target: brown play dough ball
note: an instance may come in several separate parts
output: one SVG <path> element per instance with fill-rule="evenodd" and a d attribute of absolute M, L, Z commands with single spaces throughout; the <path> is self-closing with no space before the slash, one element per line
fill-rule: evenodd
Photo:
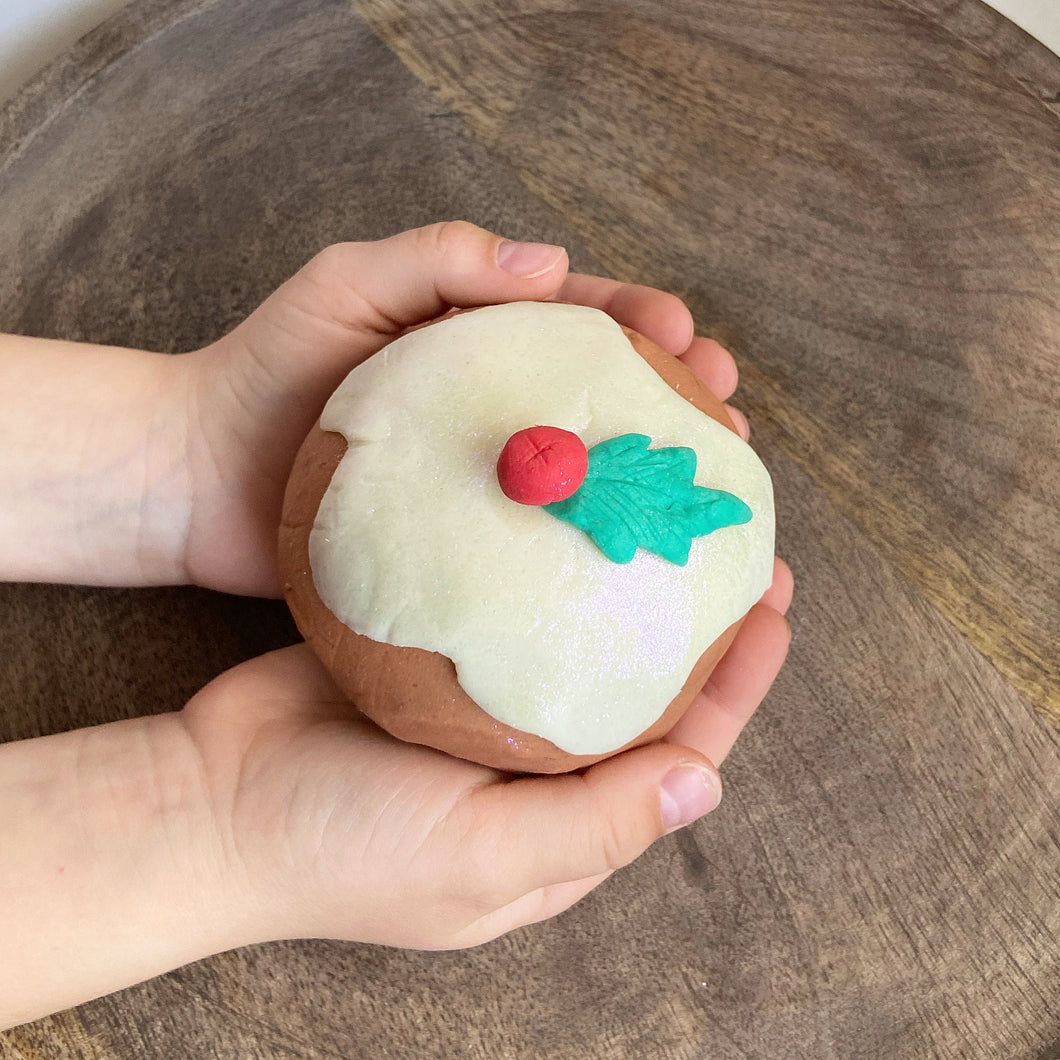
<path fill-rule="evenodd" d="M 422 649 L 389 645 L 353 632 L 326 607 L 316 592 L 309 560 L 309 538 L 320 503 L 347 446 L 341 434 L 323 431 L 318 423 L 307 436 L 296 458 L 287 487 L 279 539 L 279 558 L 287 602 L 303 635 L 330 672 L 337 685 L 359 710 L 393 735 L 408 742 L 426 745 L 465 759 L 500 769 L 518 772 L 557 773 L 582 768 L 618 752 L 579 756 L 563 751 L 547 740 L 500 723 L 480 709 L 458 683 L 455 666 L 447 656 Z M 735 432 L 724 406 L 684 364 L 638 333 L 623 327 L 634 348 L 665 382 L 701 411 Z M 730 626 L 701 656 L 678 695 L 653 725 L 619 751 L 661 738 L 675 725 L 706 681 L 735 635 L 742 619 Z"/>

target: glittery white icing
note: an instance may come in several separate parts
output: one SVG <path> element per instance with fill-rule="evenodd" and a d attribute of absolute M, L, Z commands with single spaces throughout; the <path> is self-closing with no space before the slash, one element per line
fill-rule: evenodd
<path fill-rule="evenodd" d="M 400 338 L 351 372 L 324 408 L 321 426 L 344 435 L 349 445 L 317 513 L 309 548 L 316 589 L 326 606 L 353 630 L 381 641 L 439 652 L 453 659 L 462 688 L 490 715 L 520 730 L 540 735 L 572 754 L 604 753 L 622 746 L 654 722 L 680 689 L 701 653 L 758 599 L 771 582 L 774 526 L 770 476 L 747 444 L 676 394 L 635 352 L 616 323 L 598 310 L 557 304 L 515 303 L 458 315 Z M 681 568 L 642 551 L 625 566 L 609 562 L 582 532 L 539 509 L 506 499 L 495 478 L 496 459 L 511 433 L 538 423 L 575 431 L 588 446 L 626 432 L 649 434 L 655 445 L 690 445 L 698 455 L 696 483 L 733 492 L 751 506 L 752 520 L 693 541 L 689 564 Z"/>

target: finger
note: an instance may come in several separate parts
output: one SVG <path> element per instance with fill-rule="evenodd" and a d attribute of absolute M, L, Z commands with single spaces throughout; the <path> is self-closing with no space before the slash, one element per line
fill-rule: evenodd
<path fill-rule="evenodd" d="M 787 612 L 793 597 L 794 585 L 792 572 L 786 563 L 776 556 L 774 562 L 773 578 L 770 586 L 762 597 L 760 602 L 774 609 L 783 615 Z"/>
<path fill-rule="evenodd" d="M 785 659 L 790 641 L 790 629 L 784 617 L 772 607 L 759 603 L 751 609 L 732 644 L 689 709 L 665 738 L 665 742 L 692 748 L 719 765 L 724 760 L 738 736 L 771 687 Z"/>
<path fill-rule="evenodd" d="M 680 358 L 714 394 L 724 401 L 731 397 L 738 385 L 738 369 L 732 354 L 713 339 L 696 336 Z"/>
<path fill-rule="evenodd" d="M 743 412 L 728 403 L 725 407 L 736 428 L 739 435 L 745 442 L 749 440 L 749 435 L 750 431 L 749 422 Z"/>
<path fill-rule="evenodd" d="M 318 408 L 350 369 L 409 327 L 431 319 L 454 307 L 546 298 L 558 290 L 567 272 L 567 252 L 552 245 L 512 242 L 469 223 L 456 220 L 410 231 L 376 242 L 337 244 L 325 249 L 282 286 L 217 346 L 242 355 L 247 369 L 254 377 L 256 403 L 271 392 L 289 409 L 303 402 Z"/>
<path fill-rule="evenodd" d="M 579 774 L 550 777 L 531 777 L 477 787 L 455 808 L 453 826 L 461 836 L 474 836 L 476 841 L 469 847 L 465 840 L 464 871 L 470 875 L 469 887 L 484 891 L 497 908 L 533 890 L 610 872 L 634 860 L 658 837 L 711 811 L 721 799 L 720 779 L 710 762 L 687 749 L 656 743 L 608 759 Z M 510 842 L 513 835 L 521 837 L 519 843 Z"/>
<path fill-rule="evenodd" d="M 641 333 L 672 354 L 681 354 L 688 348 L 693 336 L 693 323 L 690 311 L 680 299 L 673 295 L 650 287 L 625 283 L 609 278 L 577 274 L 569 274 L 555 297 L 559 300 L 588 306 L 602 310 L 619 322 Z"/>

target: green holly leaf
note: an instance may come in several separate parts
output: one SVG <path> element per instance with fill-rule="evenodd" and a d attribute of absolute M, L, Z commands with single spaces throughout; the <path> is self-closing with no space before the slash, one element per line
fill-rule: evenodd
<path fill-rule="evenodd" d="M 588 470 L 584 482 L 570 498 L 543 506 L 550 514 L 583 530 L 610 560 L 622 564 L 630 562 L 639 546 L 679 566 L 687 564 L 692 540 L 724 527 L 748 522 L 753 517 L 750 508 L 739 498 L 727 492 L 693 484 L 697 461 L 695 451 L 686 447 L 648 448 L 652 439 L 641 434 L 626 434 L 595 445 L 588 452 Z"/>

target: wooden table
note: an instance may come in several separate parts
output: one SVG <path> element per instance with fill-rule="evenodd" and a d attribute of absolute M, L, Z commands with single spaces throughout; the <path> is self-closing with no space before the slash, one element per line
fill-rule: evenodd
<path fill-rule="evenodd" d="M 0 1058 L 612 1058 L 987 1058 L 1037 1060 L 1060 1056 L 1060 584 L 1057 573 L 1060 435 L 1060 60 L 974 0 L 144 0 L 91 35 L 0 114 L 0 329 L 173 350 L 193 348 L 228 328 L 319 247 L 460 215 L 510 235 L 565 243 L 578 267 L 671 289 L 687 299 L 701 328 L 737 352 L 755 445 L 775 474 L 781 550 L 798 577 L 791 662 L 726 767 L 726 805 L 700 825 L 667 839 L 565 916 L 469 952 L 422 954 L 327 942 L 276 944 L 223 955 L 0 1037 Z M 3 588 L 0 734 L 10 739 L 179 706 L 218 671 L 296 637 L 283 606 L 190 590 L 110 591 L 17 585 Z"/>

